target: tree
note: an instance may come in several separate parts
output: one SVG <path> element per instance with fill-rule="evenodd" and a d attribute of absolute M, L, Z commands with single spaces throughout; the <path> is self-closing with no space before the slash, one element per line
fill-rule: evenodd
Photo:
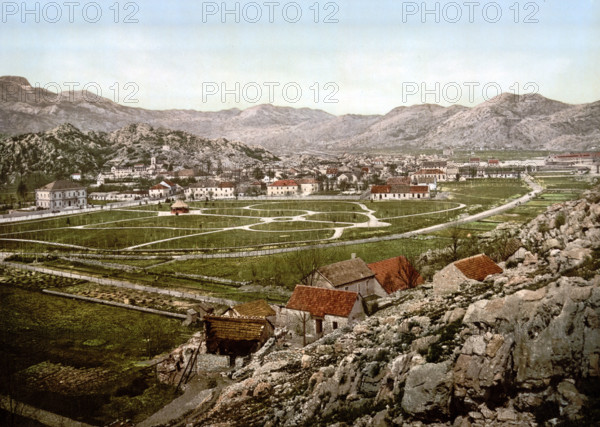
<path fill-rule="evenodd" d="M 416 268 L 416 261 L 417 261 L 415 257 L 404 257 L 404 260 L 399 259 L 399 263 L 398 272 L 399 276 L 403 279 L 407 288 L 413 288 L 420 284 L 423 280 Z"/>
<path fill-rule="evenodd" d="M 450 250 L 450 261 L 454 261 L 458 260 L 460 256 L 459 252 L 462 246 L 463 242 L 462 236 L 463 232 L 459 227 L 455 226 L 450 229 L 450 233 L 449 238 L 451 239 Z"/>
<path fill-rule="evenodd" d="M 23 179 L 21 179 L 17 187 L 17 193 L 20 199 L 24 201 L 26 198 L 28 189 Z"/>
<path fill-rule="evenodd" d="M 259 167 L 255 167 L 252 173 L 253 178 L 257 180 L 259 180 L 263 178 L 264 177 L 264 173 Z"/>

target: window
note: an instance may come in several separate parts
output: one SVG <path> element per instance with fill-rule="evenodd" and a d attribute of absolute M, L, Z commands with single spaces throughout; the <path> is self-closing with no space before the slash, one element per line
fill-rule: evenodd
<path fill-rule="evenodd" d="M 332 329 L 334 330 L 338 329 L 338 322 L 332 322 Z"/>

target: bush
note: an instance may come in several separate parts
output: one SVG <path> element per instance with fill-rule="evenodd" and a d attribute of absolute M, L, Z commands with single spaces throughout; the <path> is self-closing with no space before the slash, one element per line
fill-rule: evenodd
<path fill-rule="evenodd" d="M 560 228 L 562 226 L 566 223 L 566 218 L 564 213 L 562 212 L 561 212 L 556 216 L 555 221 L 555 226 L 556 228 Z"/>

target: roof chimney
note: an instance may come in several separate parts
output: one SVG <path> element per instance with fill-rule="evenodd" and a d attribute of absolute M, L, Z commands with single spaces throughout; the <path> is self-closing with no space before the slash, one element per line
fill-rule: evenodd
<path fill-rule="evenodd" d="M 351 259 L 355 259 L 356 257 L 356 253 L 352 253 L 351 255 Z"/>

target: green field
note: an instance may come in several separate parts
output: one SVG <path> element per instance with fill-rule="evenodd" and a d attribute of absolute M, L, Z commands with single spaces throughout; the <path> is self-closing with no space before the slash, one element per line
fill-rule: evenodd
<path fill-rule="evenodd" d="M 101 251 L 128 250 L 213 250 L 221 248 L 253 248 L 265 245 L 286 246 L 294 242 L 315 242 L 333 239 L 335 228 L 344 229 L 334 237 L 341 241 L 401 233 L 453 220 L 462 214 L 479 212 L 525 194 L 529 188 L 520 180 L 493 179 L 440 183 L 440 189 L 446 200 L 387 201 L 383 202 L 334 200 L 244 201 L 190 202 L 191 208 L 198 210 L 186 215 L 158 215 L 170 208 L 168 203 L 86 214 L 76 214 L 49 219 L 29 221 L 0 225 L 0 239 L 22 239 L 49 243 L 47 248 L 33 242 L 0 241 L 5 250 L 33 250 L 35 244 L 37 250 L 70 250 L 55 244 L 73 245 Z M 357 227 L 353 224 L 368 223 L 370 212 L 384 224 Z M 549 195 L 545 197 L 553 197 L 558 201 L 567 195 Z"/>
<path fill-rule="evenodd" d="M 4 284 L 0 289 L 0 355 L 2 362 L 0 393 L 7 394 L 38 407 L 72 418 L 97 425 L 103 425 L 121 416 L 139 421 L 163 406 L 174 397 L 174 389 L 157 384 L 152 368 L 141 365 L 141 361 L 147 360 L 187 340 L 193 331 L 183 327 L 179 321 L 157 316 L 50 296 L 28 288 L 26 280 L 20 279 L 17 286 Z M 12 273 L 3 269 L 3 281 Z"/>

